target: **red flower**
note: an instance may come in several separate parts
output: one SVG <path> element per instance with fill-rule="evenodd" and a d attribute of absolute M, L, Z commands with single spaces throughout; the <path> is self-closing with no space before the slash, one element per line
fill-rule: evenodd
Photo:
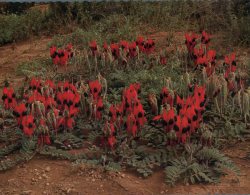
<path fill-rule="evenodd" d="M 28 116 L 24 116 L 22 119 L 22 121 L 20 127 L 23 131 L 25 135 L 29 136 L 33 135 L 34 131 L 36 127 L 35 123 L 34 122 L 34 117 L 31 115 L 26 115 Z"/>
<path fill-rule="evenodd" d="M 143 37 L 142 36 L 138 36 L 136 40 L 136 44 L 139 48 L 140 51 L 144 51 L 145 50 L 144 45 L 145 42 Z"/>
<path fill-rule="evenodd" d="M 193 33 L 194 34 L 190 35 L 186 33 L 185 36 L 185 40 L 186 38 L 185 43 L 186 45 L 189 53 L 192 53 L 196 45 L 196 40 L 198 37 L 197 35 Z"/>
<path fill-rule="evenodd" d="M 174 122 L 175 117 L 175 113 L 173 108 L 172 108 L 168 111 L 167 112 L 165 108 L 162 113 L 162 114 L 155 117 L 154 117 L 153 121 L 154 120 L 156 121 L 161 119 L 163 120 L 163 124 L 166 131 L 168 132 L 173 129 L 175 121 Z"/>
<path fill-rule="evenodd" d="M 37 79 L 33 77 L 30 82 L 30 87 L 29 88 L 33 90 L 38 90 L 36 91 L 41 92 L 41 90 L 42 84 L 40 79 Z"/>
<path fill-rule="evenodd" d="M 201 65 L 199 66 L 207 67 L 208 65 L 208 61 L 206 57 L 207 56 L 202 56 L 204 57 L 198 57 L 196 63 L 196 65 Z"/>
<path fill-rule="evenodd" d="M 143 107 L 141 103 L 138 103 L 138 107 L 137 105 L 134 109 L 134 116 L 136 116 L 137 126 L 141 127 L 145 125 L 143 124 L 145 124 L 147 120 L 145 116 L 145 109 L 144 111 Z"/>
<path fill-rule="evenodd" d="M 51 46 L 50 49 L 50 54 L 51 58 L 55 58 L 57 55 L 57 48 L 55 46 Z"/>
<path fill-rule="evenodd" d="M 137 130 L 136 119 L 134 115 L 134 113 L 133 115 L 132 113 L 128 115 L 126 123 L 127 131 L 127 132 L 132 134 L 134 138 L 136 136 Z"/>
<path fill-rule="evenodd" d="M 20 103 L 22 104 L 17 105 L 13 111 L 13 115 L 17 117 L 18 123 L 19 124 L 21 124 L 22 118 L 27 115 L 27 109 L 24 103 Z"/>
<path fill-rule="evenodd" d="M 216 62 L 215 63 L 216 57 L 216 51 L 214 50 L 209 50 L 207 53 L 207 58 L 209 62 L 210 62 L 212 66 L 215 66 Z"/>
<path fill-rule="evenodd" d="M 149 54 L 153 52 L 155 48 L 155 44 L 153 40 L 151 39 L 149 39 L 145 42 L 144 47 L 144 51 L 148 54 Z"/>
<path fill-rule="evenodd" d="M 183 143 L 187 142 L 186 141 L 187 136 L 190 134 L 190 126 L 188 122 L 188 118 L 187 117 L 183 117 L 182 119 L 181 128 L 181 132 L 180 130 L 181 136 L 181 142 Z"/>
<path fill-rule="evenodd" d="M 129 47 L 129 45 L 127 41 L 123 40 L 120 41 L 120 46 L 122 49 L 123 50 L 127 51 Z"/>
<path fill-rule="evenodd" d="M 96 56 L 97 50 L 97 44 L 95 40 L 93 40 L 93 41 L 89 43 L 89 46 L 92 52 L 93 57 L 95 54 Z"/>
<path fill-rule="evenodd" d="M 163 87 L 161 92 L 160 97 L 162 101 L 162 103 L 163 105 L 167 103 L 168 104 L 172 107 L 174 103 L 174 97 L 172 97 L 172 96 L 166 87 Z"/>
<path fill-rule="evenodd" d="M 177 111 L 178 115 L 180 111 L 183 107 L 184 109 L 184 100 L 182 99 L 177 95 L 176 101 L 177 109 L 176 107 Z"/>
<path fill-rule="evenodd" d="M 231 72 L 235 72 L 237 68 L 236 65 L 236 54 L 234 53 L 230 54 L 229 56 L 225 56 L 225 61 L 224 65 L 225 64 L 228 66 L 226 72 L 225 71 L 225 76 L 224 76 L 227 80 L 228 78 L 228 77 Z"/>
<path fill-rule="evenodd" d="M 55 102 L 54 98 L 50 97 L 47 97 L 44 103 L 44 105 L 47 112 L 48 110 L 53 108 L 56 107 L 56 100 Z"/>
<path fill-rule="evenodd" d="M 9 109 L 13 108 L 11 109 L 15 108 L 15 107 L 17 103 L 15 97 L 16 97 L 14 91 L 14 90 L 15 89 L 11 88 L 4 87 L 3 89 L 3 93 L 2 98 L 4 105 L 5 109 Z"/>
<path fill-rule="evenodd" d="M 59 64 L 63 66 L 67 64 L 69 58 L 69 54 L 68 51 L 64 50 L 58 50 L 58 54 L 59 58 L 60 59 Z"/>
<path fill-rule="evenodd" d="M 101 93 L 102 87 L 99 81 L 97 80 L 93 80 L 95 81 L 91 81 L 89 82 L 90 92 L 93 97 L 94 100 L 96 100 L 100 97 Z"/>
<path fill-rule="evenodd" d="M 236 66 L 236 55 L 237 54 L 233 53 L 227 56 L 226 55 L 224 60 L 226 62 L 224 63 L 230 66 Z"/>
<path fill-rule="evenodd" d="M 72 129 L 74 124 L 75 124 L 75 122 L 73 118 L 69 117 L 62 117 L 58 119 L 57 125 L 57 129 L 60 127 L 69 128 L 67 129 Z"/>
<path fill-rule="evenodd" d="M 201 42 L 202 43 L 206 45 L 208 45 L 210 41 L 210 35 L 204 31 L 202 31 Z"/>
<path fill-rule="evenodd" d="M 119 49 L 119 45 L 117 44 L 111 44 L 110 46 L 113 57 L 116 59 L 119 57 L 120 53 Z"/>
<path fill-rule="evenodd" d="M 44 84 L 44 86 L 46 86 L 50 88 L 51 89 L 55 90 L 56 87 L 55 86 L 54 82 L 51 80 L 46 80 Z"/>
<path fill-rule="evenodd" d="M 137 43 L 133 42 L 129 44 L 129 53 L 128 54 L 130 58 L 133 58 L 137 56 L 136 45 L 136 44 Z"/>
<path fill-rule="evenodd" d="M 65 48 L 69 55 L 68 54 L 68 58 L 72 58 L 73 56 L 73 46 L 70 42 L 66 47 L 67 48 Z"/>

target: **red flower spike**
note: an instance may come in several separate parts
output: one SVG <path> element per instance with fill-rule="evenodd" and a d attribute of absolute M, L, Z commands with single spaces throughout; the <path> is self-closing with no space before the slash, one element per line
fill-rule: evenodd
<path fill-rule="evenodd" d="M 97 80 L 93 80 L 95 81 L 91 81 L 89 82 L 90 92 L 93 97 L 94 100 L 96 100 L 100 97 L 101 93 L 102 87 L 99 81 Z"/>
<path fill-rule="evenodd" d="M 23 117 L 27 115 L 27 109 L 24 103 L 22 103 L 18 105 L 14 108 L 13 115 L 17 117 L 18 125 L 20 125 Z"/>
<path fill-rule="evenodd" d="M 20 128 L 23 130 L 24 134 L 28 136 L 32 136 L 36 127 L 35 123 L 34 122 L 34 117 L 31 115 L 26 115 L 28 116 L 24 116 L 21 123 Z"/>

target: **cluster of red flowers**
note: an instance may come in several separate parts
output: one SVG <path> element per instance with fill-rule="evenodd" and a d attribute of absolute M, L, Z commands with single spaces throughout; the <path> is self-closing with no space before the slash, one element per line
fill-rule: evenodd
<path fill-rule="evenodd" d="M 199 49 L 194 48 L 197 44 L 197 40 L 199 37 L 199 36 L 193 33 L 192 35 L 186 34 L 185 35 L 186 40 L 185 43 L 187 47 L 189 54 L 192 58 L 197 69 L 199 67 L 204 67 L 206 71 L 208 77 L 212 75 L 212 73 L 214 73 L 216 65 L 216 51 L 214 50 L 209 50 L 208 48 L 210 41 L 210 35 L 204 31 L 203 31 L 201 36 L 201 40 L 200 42 L 201 44 Z M 204 50 L 203 45 L 205 45 L 206 49 L 206 51 Z"/>
<path fill-rule="evenodd" d="M 124 52 L 126 57 L 129 58 L 133 58 L 137 56 L 138 54 L 138 50 L 143 53 L 150 54 L 154 51 L 155 47 L 155 42 L 151 39 L 147 39 L 146 41 L 143 37 L 139 37 L 135 40 L 137 41 L 130 42 L 123 40 L 122 40 L 118 43 L 114 43 L 110 44 L 110 46 L 105 42 L 104 41 L 103 48 L 104 52 L 110 51 L 115 60 L 119 58 L 121 54 L 120 53 L 121 51 Z M 98 46 L 96 41 L 95 40 L 89 43 L 89 48 L 91 49 L 92 53 L 93 56 L 97 55 L 98 51 Z"/>
<path fill-rule="evenodd" d="M 116 142 L 115 133 L 116 135 L 116 130 L 119 130 L 124 126 L 124 124 L 128 134 L 133 136 L 134 137 L 136 136 L 139 130 L 143 127 L 147 120 L 145 116 L 145 111 L 138 97 L 138 92 L 140 92 L 140 86 L 138 83 L 134 83 L 129 86 L 129 87 L 124 89 L 122 97 L 122 101 L 120 104 L 114 105 L 114 104 L 110 106 L 109 111 L 109 119 L 106 123 L 104 130 L 107 136 L 107 140 L 110 147 L 112 148 Z"/>
<path fill-rule="evenodd" d="M 25 92 L 22 99 L 21 97 L 18 102 L 15 98 L 14 92 L 13 88 L 9 88 L 5 87 L 3 90 L 3 96 L 4 108 L 13 110 L 13 115 L 17 118 L 17 122 L 19 126 L 23 131 L 24 135 L 30 136 L 34 135 L 35 131 L 38 136 L 38 144 L 49 144 L 51 143 L 49 134 L 52 129 L 55 133 L 62 128 L 66 128 L 69 129 L 73 128 L 74 122 L 74 117 L 79 113 L 80 97 L 79 93 L 74 85 L 68 82 L 60 82 L 56 86 L 52 80 L 48 80 L 43 83 L 40 79 L 32 78 L 29 84 L 29 88 Z"/>
<path fill-rule="evenodd" d="M 2 99 L 4 104 L 4 108 L 7 109 L 14 108 L 16 105 L 17 104 L 16 99 L 15 93 L 13 88 L 11 86 L 10 88 L 4 87 L 3 92 L 3 94 Z"/>
<path fill-rule="evenodd" d="M 197 49 L 195 47 L 197 43 L 196 41 L 199 36 L 195 34 L 190 35 L 186 34 L 185 35 L 186 40 L 185 43 L 187 47 L 189 54 L 194 62 L 196 68 L 201 67 L 205 68 L 207 77 L 209 77 L 215 73 L 217 67 L 216 62 L 216 51 L 214 50 L 209 50 L 209 46 L 211 35 L 210 35 L 204 31 L 203 31 L 201 36 L 200 47 L 201 48 Z M 242 88 L 243 82 L 243 80 L 237 81 L 231 79 L 230 81 L 229 76 L 229 75 L 236 72 L 237 67 L 236 66 L 236 57 L 235 53 L 231 53 L 230 55 L 226 56 L 225 55 L 224 64 L 225 72 L 224 77 L 227 82 L 228 87 L 229 91 L 230 91 L 234 92 L 231 94 L 235 94 L 238 89 Z M 204 50 L 203 45 L 207 46 L 206 47 L 206 50 Z M 215 94 L 218 95 L 218 93 Z"/>
<path fill-rule="evenodd" d="M 201 86 L 194 86 L 194 95 L 190 96 L 185 99 L 183 99 L 176 95 L 176 103 L 174 104 L 173 98 L 165 86 L 162 91 L 161 99 L 163 104 L 167 103 L 170 106 L 168 110 L 164 108 L 161 114 L 157 116 L 152 120 L 156 121 L 161 120 L 164 127 L 167 132 L 171 132 L 171 131 L 175 132 L 175 139 L 169 140 L 169 144 L 185 143 L 187 138 L 198 129 L 202 120 L 202 115 L 205 109 L 206 98 L 205 91 L 205 87 Z"/>
<path fill-rule="evenodd" d="M 69 59 L 72 57 L 73 57 L 73 49 L 72 44 L 68 44 L 65 49 L 57 49 L 57 47 L 55 46 L 51 46 L 50 51 L 50 55 L 52 59 L 53 63 L 53 64 L 58 65 L 65 65 L 67 64 Z"/>

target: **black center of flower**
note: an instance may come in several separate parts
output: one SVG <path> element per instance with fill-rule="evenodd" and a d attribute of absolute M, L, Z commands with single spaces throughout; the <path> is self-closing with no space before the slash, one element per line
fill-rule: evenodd
<path fill-rule="evenodd" d="M 12 99 L 10 97 L 8 100 L 8 103 L 12 103 Z"/>
<path fill-rule="evenodd" d="M 176 125 L 175 124 L 173 128 L 176 132 L 179 131 L 179 127 Z"/>
<path fill-rule="evenodd" d="M 103 107 L 99 107 L 98 106 L 97 111 L 101 111 L 105 108 Z"/>
<path fill-rule="evenodd" d="M 5 93 L 2 97 L 2 100 L 4 100 L 8 97 L 7 96 Z"/>
<path fill-rule="evenodd" d="M 174 122 L 174 120 L 172 119 L 169 120 L 169 125 L 172 125 Z"/>
<path fill-rule="evenodd" d="M 185 133 L 189 131 L 190 129 L 189 125 L 188 127 L 183 128 L 182 133 Z"/>
<path fill-rule="evenodd" d="M 142 112 L 139 112 L 138 115 L 139 118 L 143 117 L 143 116 Z"/>
<path fill-rule="evenodd" d="M 33 126 L 32 122 L 31 124 L 30 122 L 28 125 L 28 128 L 32 128 Z"/>
<path fill-rule="evenodd" d="M 27 115 L 27 111 L 23 111 L 25 112 L 22 112 L 22 116 L 26 116 Z"/>
<path fill-rule="evenodd" d="M 98 92 L 97 91 L 97 88 L 94 88 L 94 93 Z"/>

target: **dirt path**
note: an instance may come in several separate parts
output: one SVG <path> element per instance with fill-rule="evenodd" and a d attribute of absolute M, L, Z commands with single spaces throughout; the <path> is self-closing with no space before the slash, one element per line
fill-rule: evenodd
<path fill-rule="evenodd" d="M 46 194 L 81 194 L 93 195 L 98 194 L 109 195 L 113 194 L 122 195 L 144 195 L 167 194 L 206 194 L 211 193 L 230 194 L 246 194 L 250 192 L 250 160 L 242 159 L 250 149 L 249 141 L 237 145 L 236 147 L 226 150 L 225 153 L 229 155 L 241 170 L 241 174 L 237 176 L 230 174 L 223 178 L 221 183 L 216 185 L 193 185 L 187 186 L 180 184 L 174 187 L 170 187 L 164 184 L 164 175 L 162 171 L 159 171 L 152 176 L 146 179 L 143 179 L 131 173 L 125 172 L 118 173 L 110 172 L 103 172 L 97 169 L 92 169 L 91 167 L 79 166 L 73 166 L 70 162 L 59 160 L 51 160 L 40 157 L 38 157 L 27 163 L 4 173 L 0 173 L 0 194 L 6 195 L 19 194 L 31 194 L 35 195 Z"/>
<path fill-rule="evenodd" d="M 51 160 L 37 156 L 31 161 L 6 172 L 0 173 L 0 194 L 4 195 L 23 194 L 31 194 L 35 195 L 46 194 L 81 194 L 94 195 L 96 194 L 111 195 L 115 194 L 120 195 L 144 195 L 167 194 L 199 194 L 218 193 L 245 194 L 250 193 L 250 160 L 242 159 L 250 149 L 249 141 L 238 144 L 233 148 L 226 149 L 225 153 L 232 158 L 232 159 L 241 170 L 241 175 L 237 176 L 230 174 L 223 178 L 221 183 L 216 185 L 198 185 L 186 186 L 179 184 L 174 187 L 170 187 L 164 184 L 164 175 L 162 171 L 159 171 L 147 179 L 143 179 L 129 172 L 114 173 L 110 172 L 103 173 L 102 171 L 82 166 L 75 167 L 67 161 Z M 21 78 L 17 78 L 15 74 L 15 69 L 19 63 L 43 57 L 48 55 L 47 43 L 52 39 L 44 37 L 43 38 L 17 44 L 16 46 L 8 45 L 0 48 L 0 84 L 6 77 L 19 82 Z M 157 39 L 157 44 L 164 46 L 166 41 L 166 33 L 158 33 L 150 37 Z"/>
<path fill-rule="evenodd" d="M 1 85 L 3 81 L 6 77 L 7 78 L 11 81 L 15 82 L 19 82 L 22 78 L 15 75 L 15 70 L 20 63 L 24 62 L 28 62 L 32 60 L 41 58 L 47 56 L 49 52 L 47 46 L 48 42 L 52 39 L 47 37 L 42 37 L 39 39 L 32 39 L 28 41 L 22 42 L 15 44 L 11 44 L 4 46 L 0 47 L 0 83 Z"/>

